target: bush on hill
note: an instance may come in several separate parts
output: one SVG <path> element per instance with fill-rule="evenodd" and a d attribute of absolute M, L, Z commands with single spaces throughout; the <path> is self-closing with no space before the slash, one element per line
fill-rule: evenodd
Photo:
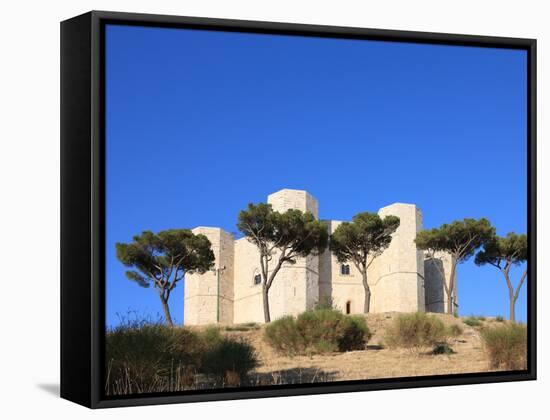
<path fill-rule="evenodd" d="M 317 309 L 304 312 L 297 317 L 287 316 L 273 322 L 266 326 L 264 337 L 267 343 L 273 348 L 281 353 L 289 355 L 340 352 L 364 349 L 366 343 L 371 336 L 364 318 L 360 316 L 347 316 L 336 310 L 328 309 Z"/>
<path fill-rule="evenodd" d="M 450 331 L 446 327 L 442 320 L 433 315 L 429 315 L 423 312 L 416 312 L 418 313 L 404 314 L 399 315 L 388 328 L 386 332 L 385 342 L 390 347 L 398 347 L 410 349 L 419 349 L 433 346 L 439 343 L 443 343 L 447 341 Z"/>
<path fill-rule="evenodd" d="M 489 357 L 491 368 L 511 370 L 523 370 L 527 368 L 527 327 L 523 324 L 509 323 L 511 324 L 503 324 L 493 327 L 489 327 L 482 329 L 481 334 L 485 350 Z"/>
<path fill-rule="evenodd" d="M 234 385 L 242 380 L 250 370 L 257 366 L 257 359 L 252 346 L 245 341 L 224 337 L 220 333 L 218 328 L 208 328 L 202 331 L 196 331 L 186 328 L 172 328 L 159 323 L 127 323 L 106 331 L 106 365 L 107 377 L 105 387 L 106 395 L 118 395 L 138 393 L 179 391 L 187 389 L 196 389 L 198 375 L 203 375 L 205 380 L 220 386 Z"/>

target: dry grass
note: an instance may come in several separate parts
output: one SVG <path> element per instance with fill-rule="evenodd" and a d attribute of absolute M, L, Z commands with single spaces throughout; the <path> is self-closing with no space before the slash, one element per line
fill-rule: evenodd
<path fill-rule="evenodd" d="M 437 314 L 432 315 L 442 320 L 447 327 L 458 325 L 462 333 L 448 340 L 455 354 L 434 355 L 430 352 L 415 353 L 405 349 L 389 349 L 384 342 L 387 328 L 399 314 L 395 313 L 384 314 L 367 314 L 366 319 L 372 335 L 366 350 L 320 355 L 287 357 L 275 351 L 264 341 L 262 332 L 264 327 L 257 331 L 239 332 L 231 332 L 245 338 L 254 346 L 260 364 L 249 376 L 252 385 L 305 383 L 335 381 L 449 374 L 485 372 L 497 369 L 491 367 L 489 359 L 483 349 L 479 331 L 463 324 L 461 320 L 449 315 Z"/>
<path fill-rule="evenodd" d="M 440 375 L 494 371 L 507 369 L 506 365 L 501 363 L 497 364 L 491 359 L 482 338 L 483 329 L 469 326 L 459 319 L 450 315 L 438 314 L 430 315 L 441 320 L 450 334 L 445 341 L 455 353 L 446 352 L 435 354 L 427 348 L 416 351 L 400 348 L 390 348 L 385 341 L 388 330 L 398 317 L 400 313 L 384 313 L 382 314 L 369 314 L 365 317 L 371 336 L 365 349 L 341 353 L 337 352 L 325 354 L 297 355 L 291 357 L 274 349 L 265 341 L 265 325 L 243 325 L 220 328 L 218 333 L 234 342 L 249 343 L 252 347 L 258 365 L 246 374 L 239 374 L 225 368 L 214 369 L 224 373 L 224 377 L 216 378 L 199 365 L 195 368 L 176 364 L 172 366 L 170 375 L 159 378 L 159 382 L 149 384 L 157 391 L 204 389 L 234 386 L 253 386 L 329 382 L 333 381 Z M 119 389 L 111 389 L 112 394 L 142 392 L 152 392 L 152 388 L 142 389 L 125 380 L 124 375 L 120 375 Z M 499 322 L 494 319 L 486 319 L 485 324 L 495 328 L 508 325 L 508 322 Z M 209 326 L 188 328 L 200 335 L 209 333 Z M 129 385 L 134 386 L 129 392 Z"/>
<path fill-rule="evenodd" d="M 386 329 L 386 342 L 390 348 L 404 348 L 419 351 L 441 343 L 446 343 L 450 334 L 449 329 L 440 318 L 421 312 L 415 313 L 401 314 L 395 318 L 391 324 Z"/>
<path fill-rule="evenodd" d="M 233 337 L 221 334 L 219 328 L 209 328 L 197 329 L 184 327 L 171 328 L 159 323 L 133 322 L 109 330 L 106 335 L 106 372 L 105 391 L 107 395 L 121 395 L 160 392 L 168 392 L 234 386 L 240 386 L 247 378 L 248 372 L 258 366 L 254 348 L 241 337 Z"/>
<path fill-rule="evenodd" d="M 490 359 L 492 368 L 502 368 L 508 370 L 523 370 L 527 368 L 527 327 L 523 324 L 509 323 L 493 326 L 488 326 L 481 331 L 484 347 Z"/>

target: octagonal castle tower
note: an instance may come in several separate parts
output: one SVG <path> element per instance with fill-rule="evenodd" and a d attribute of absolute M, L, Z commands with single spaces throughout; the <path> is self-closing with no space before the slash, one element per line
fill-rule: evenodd
<path fill-rule="evenodd" d="M 271 319 L 274 320 L 285 315 L 295 315 L 309 309 L 313 308 L 319 297 L 319 257 L 309 256 L 305 258 L 298 258 L 295 264 L 282 266 L 269 292 L 270 309 Z M 235 290 L 234 323 L 251 322 L 264 322 L 262 296 L 262 286 L 257 281 L 260 274 L 260 265 L 259 254 L 255 246 L 245 238 L 235 241 Z M 284 212 L 290 209 L 296 209 L 306 212 L 310 212 L 318 219 L 318 201 L 306 191 L 284 189 L 268 196 L 268 202 L 276 212 Z M 274 265 L 278 255 L 275 255 L 271 264 Z"/>
<path fill-rule="evenodd" d="M 184 284 L 184 323 L 194 325 L 217 323 L 264 322 L 259 256 L 258 249 L 245 238 L 235 240 L 231 234 L 215 227 L 196 227 L 192 232 L 205 234 L 211 242 L 215 257 L 215 269 L 207 273 L 187 275 Z M 371 312 L 410 312 L 421 311 L 444 312 L 446 297 L 443 291 L 441 272 L 445 274 L 447 285 L 450 268 L 450 256 L 446 254 L 438 255 L 436 261 L 425 260 L 423 252 L 416 249 L 414 241 L 417 232 L 423 229 L 422 213 L 414 204 L 395 203 L 378 210 L 380 216 L 394 215 L 400 217 L 400 226 L 393 235 L 392 243 L 372 264 L 368 272 L 368 280 L 371 291 Z M 269 292 L 271 319 L 275 320 L 285 315 L 295 315 L 312 308 L 323 297 L 330 298 L 335 306 L 345 313 L 362 313 L 364 304 L 364 290 L 360 273 L 352 263 L 340 264 L 327 249 L 322 255 L 298 259 L 294 265 L 284 265 L 279 272 Z M 275 211 L 284 212 L 289 209 L 297 209 L 310 212 L 318 219 L 318 202 L 311 194 L 302 190 L 283 189 L 268 196 L 268 201 Z M 327 224 L 330 234 L 337 228 L 341 221 L 327 220 Z M 275 254 L 272 264 L 277 260 Z"/>
<path fill-rule="evenodd" d="M 210 227 L 198 227 L 191 230 L 195 234 L 204 234 L 210 241 L 215 257 L 214 269 L 203 274 L 194 273 L 185 275 L 184 286 L 184 324 L 199 325 L 218 323 L 229 324 L 233 323 L 234 279 L 234 236 L 220 228 Z"/>
<path fill-rule="evenodd" d="M 417 232 L 422 229 L 422 215 L 415 205 L 396 203 L 379 210 L 378 214 L 383 218 L 388 215 L 398 216 L 400 220 L 400 225 L 394 234 L 390 245 L 380 256 L 376 257 L 368 270 L 367 275 L 368 283 L 371 291 L 370 312 L 378 312 L 397 311 L 404 312 L 425 311 L 424 288 L 424 262 L 423 253 L 417 250 L 414 241 Z M 365 294 L 361 275 L 352 262 L 340 264 L 335 257 L 327 250 L 320 256 L 320 296 L 330 297 L 334 305 L 347 314 L 362 313 L 364 309 L 364 300 Z M 327 221 L 329 233 L 333 233 L 342 221 Z"/>

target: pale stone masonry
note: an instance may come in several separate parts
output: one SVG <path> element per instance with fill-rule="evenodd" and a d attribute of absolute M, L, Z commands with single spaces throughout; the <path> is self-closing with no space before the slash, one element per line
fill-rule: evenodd
<path fill-rule="evenodd" d="M 192 232 L 206 235 L 211 242 L 215 257 L 215 269 L 204 274 L 188 274 L 184 282 L 184 324 L 197 325 L 216 323 L 226 324 L 264 321 L 260 276 L 259 254 L 255 246 L 245 238 L 234 240 L 233 235 L 217 227 L 196 227 Z M 400 217 L 400 226 L 394 234 L 390 246 L 373 262 L 368 272 L 368 280 L 371 291 L 371 312 L 412 312 L 416 311 L 445 312 L 446 297 L 441 280 L 441 272 L 445 273 L 447 285 L 451 262 L 449 254 L 440 254 L 435 261 L 425 259 L 424 253 L 416 249 L 414 241 L 417 232 L 423 229 L 422 213 L 414 204 L 395 203 L 378 210 L 379 216 L 394 215 Z M 312 309 L 322 296 L 330 297 L 335 305 L 345 313 L 359 313 L 363 312 L 364 292 L 361 275 L 352 263 L 340 264 L 327 249 L 322 255 L 298 259 L 296 264 L 282 266 L 269 292 L 271 319 L 275 320 L 285 315 L 296 315 L 308 309 Z M 283 212 L 291 208 L 310 212 L 318 219 L 318 202 L 310 193 L 300 190 L 284 189 L 268 196 L 268 201 L 275 211 Z M 342 221 L 326 220 L 330 234 Z"/>

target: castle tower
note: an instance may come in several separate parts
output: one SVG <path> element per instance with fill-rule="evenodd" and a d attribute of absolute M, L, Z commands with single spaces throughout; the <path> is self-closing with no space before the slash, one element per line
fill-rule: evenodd
<path fill-rule="evenodd" d="M 200 325 L 216 323 L 233 324 L 233 307 L 234 293 L 233 286 L 234 264 L 234 239 L 232 235 L 220 228 L 206 227 L 198 227 L 191 230 L 195 234 L 203 234 L 210 240 L 215 257 L 214 269 L 203 274 L 186 274 L 184 281 L 184 325 Z"/>
<path fill-rule="evenodd" d="M 319 299 L 319 256 L 309 256 L 305 258 L 297 258 L 296 264 L 283 266 L 277 276 L 270 291 L 271 316 L 272 320 L 288 314 L 296 315 L 308 309 L 312 309 Z M 282 213 L 290 209 L 295 209 L 311 213 L 318 220 L 318 202 L 311 194 L 303 190 L 283 189 L 268 196 L 268 203 L 272 205 L 274 210 Z"/>
<path fill-rule="evenodd" d="M 279 271 L 269 292 L 270 310 L 271 319 L 274 320 L 288 314 L 296 315 L 314 306 L 319 297 L 318 270 L 318 257 L 311 257 L 304 258 L 298 258 L 295 265 L 285 264 Z M 264 322 L 262 299 L 262 285 L 256 279 L 260 274 L 260 262 L 258 249 L 245 238 L 235 240 L 235 323 L 252 322 Z M 284 212 L 290 209 L 298 209 L 305 212 L 309 210 L 317 219 L 318 215 L 318 204 L 316 199 L 305 191 L 284 189 L 268 196 L 268 201 L 276 212 Z M 275 266 L 278 256 L 274 254 L 271 267 Z"/>
<path fill-rule="evenodd" d="M 319 257 L 319 294 L 320 298 L 326 298 L 331 300 L 334 307 L 340 309 L 343 313 L 350 314 L 364 313 L 364 299 L 365 293 L 363 283 L 362 275 L 353 263 L 349 261 L 343 264 L 339 263 L 336 258 L 328 248 Z M 332 234 L 343 221 L 337 221 L 331 220 L 325 222 L 327 226 L 329 234 Z"/>
<path fill-rule="evenodd" d="M 417 232 L 422 230 L 423 223 L 421 211 L 413 204 L 396 203 L 380 209 L 378 213 L 382 218 L 389 215 L 400 217 L 400 225 L 394 234 L 390 246 L 373 263 L 369 270 L 369 283 L 372 293 L 371 307 L 373 312 L 382 312 L 393 311 L 406 312 L 425 311 L 424 278 L 424 256 L 422 251 L 416 249 L 415 240 Z"/>
<path fill-rule="evenodd" d="M 318 201 L 310 194 L 306 191 L 302 190 L 284 189 L 268 195 L 268 203 L 272 205 L 274 211 L 283 213 L 290 209 L 297 209 L 306 212 L 311 212 L 317 220 L 318 218 Z"/>
<path fill-rule="evenodd" d="M 433 312 L 445 313 L 447 308 L 448 298 L 443 285 L 442 276 L 444 276 L 447 287 L 450 285 L 450 275 L 453 257 L 449 253 L 443 252 L 436 252 L 433 259 L 427 257 L 424 262 L 425 274 L 425 289 L 426 311 Z M 454 293 L 455 301 L 455 311 L 457 308 L 456 304 L 457 294 L 457 283 L 456 279 L 457 273 L 455 273 Z"/>

